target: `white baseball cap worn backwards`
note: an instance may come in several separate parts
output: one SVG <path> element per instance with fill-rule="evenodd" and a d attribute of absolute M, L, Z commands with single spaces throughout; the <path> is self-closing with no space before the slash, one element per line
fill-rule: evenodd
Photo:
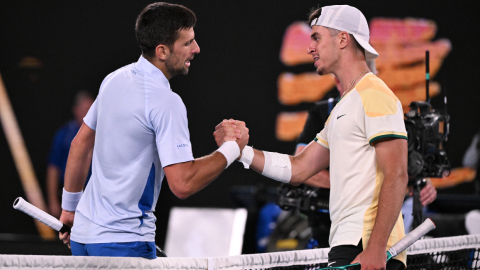
<path fill-rule="evenodd" d="M 370 35 L 367 20 L 360 10 L 354 7 L 346 5 L 334 5 L 330 6 L 323 6 L 320 17 L 313 20 L 310 26 L 318 25 L 346 32 L 354 36 L 356 40 L 365 50 L 365 56 L 366 60 L 373 60 L 379 56 L 379 55 L 369 43 L 369 39 Z"/>

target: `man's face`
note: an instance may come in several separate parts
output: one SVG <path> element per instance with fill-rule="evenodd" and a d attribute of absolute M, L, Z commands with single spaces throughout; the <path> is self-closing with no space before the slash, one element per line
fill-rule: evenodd
<path fill-rule="evenodd" d="M 336 49 L 335 42 L 336 37 L 332 37 L 328 29 L 322 26 L 316 25 L 312 27 L 311 34 L 311 40 L 309 48 L 307 53 L 311 55 L 314 59 L 314 65 L 318 74 L 320 75 L 324 75 L 332 72 L 338 58 Z"/>
<path fill-rule="evenodd" d="M 184 75 L 188 74 L 189 68 L 191 63 L 190 62 L 194 57 L 194 55 L 200 53 L 200 48 L 195 40 L 195 36 L 193 28 L 185 30 L 179 30 L 179 38 L 175 42 L 172 47 L 169 55 L 165 62 L 166 67 L 171 76 L 172 77 L 178 75 Z"/>

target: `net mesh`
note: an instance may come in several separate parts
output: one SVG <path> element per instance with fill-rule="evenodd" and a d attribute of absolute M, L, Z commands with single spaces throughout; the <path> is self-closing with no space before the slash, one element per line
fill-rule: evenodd
<path fill-rule="evenodd" d="M 439 252 L 435 252 L 427 256 L 423 254 L 409 256 L 407 261 L 408 269 L 480 269 L 480 265 L 478 256 L 479 248 L 475 249 L 466 249 L 454 251 Z"/>
<path fill-rule="evenodd" d="M 286 269 L 290 270 L 297 269 L 316 269 L 326 267 L 328 259 L 328 249 L 317 249 L 311 250 L 281 252 L 223 257 L 205 258 L 158 258 L 154 260 L 150 260 L 139 258 L 88 257 L 58 256 L 16 255 L 0 255 L 0 269 L 17 269 L 21 268 L 36 269 L 178 269 L 191 270 L 195 269 L 204 270 L 267 269 Z M 480 269 L 480 235 L 465 236 L 420 240 L 408 248 L 407 269 Z"/>
<path fill-rule="evenodd" d="M 480 269 L 480 235 L 471 235 L 467 236 L 452 237 L 424 240 L 419 241 L 413 245 L 408 250 L 407 265 L 408 269 Z"/>

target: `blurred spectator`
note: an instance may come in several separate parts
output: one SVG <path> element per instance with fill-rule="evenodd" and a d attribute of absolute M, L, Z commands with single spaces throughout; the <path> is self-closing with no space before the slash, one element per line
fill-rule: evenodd
<path fill-rule="evenodd" d="M 73 139 L 76 135 L 83 121 L 83 119 L 94 101 L 93 97 L 88 93 L 84 91 L 81 91 L 76 94 L 72 110 L 73 116 L 74 118 L 69 121 L 57 131 L 54 137 L 49 154 L 46 179 L 46 187 L 49 210 L 50 214 L 57 218 L 60 217 L 61 211 L 61 197 L 64 180 L 64 176 L 66 165 L 71 143 Z"/>
<path fill-rule="evenodd" d="M 480 145 L 480 133 L 477 133 L 473 138 L 471 143 L 469 147 L 466 151 L 463 158 L 463 166 L 466 167 L 476 170 L 478 172 Z M 477 174 L 476 178 L 474 181 L 475 190 L 474 194 L 480 194 L 480 182 L 478 174 Z"/>
<path fill-rule="evenodd" d="M 480 135 L 478 132 L 473 138 L 469 147 L 466 151 L 463 158 L 463 166 L 465 167 L 469 167 L 473 169 L 476 169 L 478 164 L 479 151 Z"/>
<path fill-rule="evenodd" d="M 468 167 L 477 171 L 477 174 L 474 183 L 475 189 L 474 194 L 480 195 L 480 182 L 478 174 L 480 145 L 480 133 L 477 133 L 473 138 L 471 143 L 469 147 L 466 151 L 463 158 L 463 166 Z M 465 219 L 465 224 L 468 234 L 480 234 L 480 210 L 473 210 L 466 214 Z"/>

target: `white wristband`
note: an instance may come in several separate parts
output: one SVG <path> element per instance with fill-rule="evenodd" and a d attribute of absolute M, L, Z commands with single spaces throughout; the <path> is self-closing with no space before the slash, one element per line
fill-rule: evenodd
<path fill-rule="evenodd" d="M 218 152 L 222 153 L 225 157 L 227 161 L 227 165 L 225 169 L 234 161 L 239 157 L 240 153 L 240 149 L 238 145 L 235 141 L 226 141 L 221 145 L 217 151 Z"/>
<path fill-rule="evenodd" d="M 243 163 L 245 169 L 249 169 L 250 166 L 253 160 L 254 154 L 253 148 L 249 146 L 245 146 L 242 152 L 242 155 L 240 159 L 239 158 L 239 162 Z"/>
<path fill-rule="evenodd" d="M 289 156 L 285 154 L 281 154 L 272 152 L 263 151 L 265 159 L 264 168 L 262 174 L 263 175 L 277 181 L 288 183 L 290 182 L 292 176 L 291 167 L 291 162 Z"/>
<path fill-rule="evenodd" d="M 67 211 L 71 211 L 73 212 L 75 211 L 80 200 L 83 194 L 83 191 L 77 192 L 69 192 L 64 189 L 66 188 L 63 189 L 62 198 L 62 209 Z"/>

